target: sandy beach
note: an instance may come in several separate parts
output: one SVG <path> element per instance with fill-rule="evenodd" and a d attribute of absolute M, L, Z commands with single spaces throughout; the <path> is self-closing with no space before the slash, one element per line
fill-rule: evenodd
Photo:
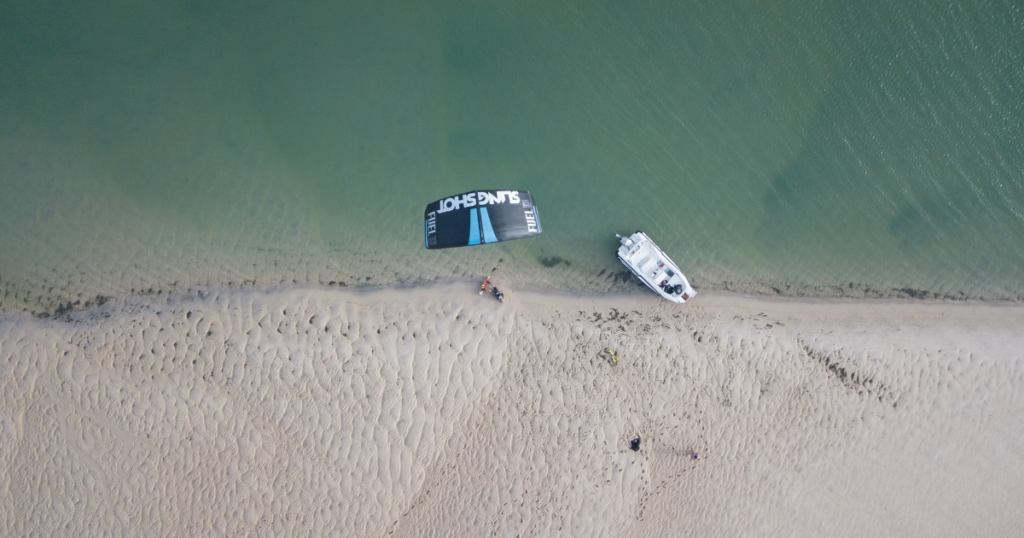
<path fill-rule="evenodd" d="M 706 291 L 682 307 L 642 294 L 583 297 L 507 289 L 505 305 L 477 294 L 473 283 L 367 291 L 331 288 L 213 291 L 197 296 L 138 296 L 45 320 L 6 314 L 0 325 L 0 535 L 285 536 L 1011 536 L 1024 529 L 1024 516 L 1016 507 L 1024 490 L 1024 307 L 991 303 L 769 299 Z M 613 366 L 604 349 L 621 356 Z"/>
<path fill-rule="evenodd" d="M 85 4 L 18 1 L 0 4 L 0 538 L 15 537 L 702 537 L 1024 537 L 1024 263 L 1024 2 L 1009 0 L 934 5 L 924 2 L 480 2 L 476 1 L 130 2 L 101 0 Z M 621 236 L 643 231 L 699 294 L 682 306 L 661 300 L 620 259 Z M 505 304 L 476 291 L 487 274 L 507 294 Z"/>

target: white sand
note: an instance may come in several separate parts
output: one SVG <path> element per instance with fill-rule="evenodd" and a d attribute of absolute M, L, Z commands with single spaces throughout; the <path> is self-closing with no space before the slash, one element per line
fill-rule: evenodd
<path fill-rule="evenodd" d="M 175 536 L 244 535 L 442 536 L 1009 536 L 1024 530 L 1024 344 L 1024 307 L 981 304 L 779 301 L 705 292 L 683 307 L 641 295 L 585 299 L 510 291 L 505 306 L 473 292 L 471 285 L 364 293 L 326 289 L 296 289 L 269 293 L 236 291 L 200 298 L 141 298 L 53 321 L 7 316 L 0 328 L 0 534 Z M 597 356 L 608 345 L 623 356 L 615 367 Z M 639 453 L 627 448 L 634 436 L 643 438 Z"/>

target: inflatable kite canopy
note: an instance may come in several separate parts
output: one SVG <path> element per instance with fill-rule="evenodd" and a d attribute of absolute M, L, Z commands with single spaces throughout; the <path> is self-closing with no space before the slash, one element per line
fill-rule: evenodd
<path fill-rule="evenodd" d="M 542 231 L 540 220 L 531 194 L 527 191 L 498 190 L 494 191 L 473 191 L 445 198 L 428 204 L 425 211 L 425 244 L 427 249 L 437 249 L 477 245 L 518 239 L 539 235 Z"/>

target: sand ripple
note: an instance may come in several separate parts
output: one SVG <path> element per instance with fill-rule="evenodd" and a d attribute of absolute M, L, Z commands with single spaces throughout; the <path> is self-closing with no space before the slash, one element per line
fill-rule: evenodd
<path fill-rule="evenodd" d="M 448 289 L 362 293 L 321 290 L 222 293 L 200 298 L 143 298 L 50 320 L 13 317 L 0 322 L 0 527 L 3 535 L 296 535 L 402 536 L 843 535 L 1006 535 L 1024 524 L 1013 502 L 1024 495 L 1023 350 L 1020 309 L 1007 307 L 757 301 L 713 293 L 686 309 L 633 298 L 580 299 L 515 293 L 507 305 Z M 610 347 L 623 357 L 614 367 L 603 352 Z M 629 450 L 630 439 L 641 437 L 641 451 Z"/>

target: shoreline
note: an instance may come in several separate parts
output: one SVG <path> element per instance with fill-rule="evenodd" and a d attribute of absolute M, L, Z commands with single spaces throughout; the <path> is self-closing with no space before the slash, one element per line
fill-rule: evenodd
<path fill-rule="evenodd" d="M 141 292 L 133 290 L 121 296 L 98 294 L 91 298 L 57 301 L 50 310 L 30 311 L 26 306 L 20 311 L 7 309 L 0 301 L 0 318 L 24 316 L 40 319 L 57 319 L 110 303 L 129 304 L 148 298 L 164 297 L 170 299 L 201 298 L 210 294 L 233 293 L 276 293 L 288 290 L 346 291 L 362 294 L 403 290 L 425 291 L 445 287 L 471 289 L 475 281 L 464 279 L 450 279 L 446 281 L 430 280 L 384 284 L 357 284 L 352 286 L 334 281 L 325 284 L 285 283 L 267 285 L 239 284 L 192 286 L 181 290 L 182 286 L 173 286 L 168 289 L 150 289 Z M 988 305 L 1009 307 L 1024 306 L 1024 302 L 1007 299 L 983 299 L 933 295 L 923 297 L 905 293 L 901 296 L 826 296 L 767 294 L 721 289 L 698 289 L 697 302 L 690 301 L 684 305 L 699 305 L 702 297 L 743 297 L 758 301 L 786 303 L 832 304 L 913 305 Z M 637 281 L 634 289 L 588 292 L 560 289 L 504 284 L 511 292 L 557 297 L 603 300 L 616 300 L 626 298 L 645 300 L 650 291 Z"/>

